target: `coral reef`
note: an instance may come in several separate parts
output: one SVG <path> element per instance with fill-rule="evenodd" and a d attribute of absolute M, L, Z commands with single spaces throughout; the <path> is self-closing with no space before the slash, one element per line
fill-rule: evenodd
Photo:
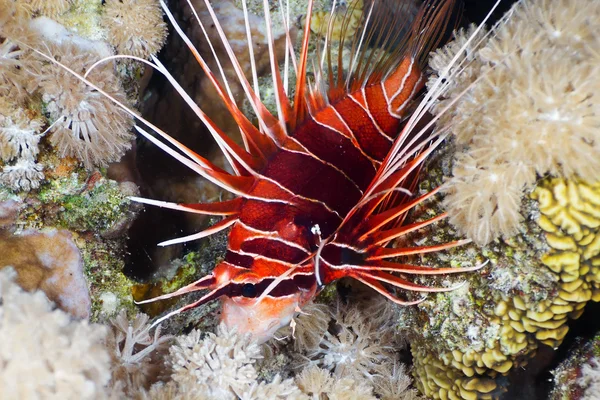
<path fill-rule="evenodd" d="M 479 36 L 461 56 L 462 63 L 457 65 L 441 102 L 437 106 L 438 113 L 450 106 L 439 122 L 449 126 L 458 146 L 451 178 L 447 182 L 445 204 L 452 222 L 460 231 L 480 244 L 486 244 L 499 235 L 507 237 L 515 233 L 520 217 L 518 210 L 524 189 L 532 189 L 537 177 L 548 173 L 570 179 L 578 177 L 591 182 L 597 179 L 600 168 L 600 99 L 600 64 L 598 60 L 600 42 L 592 27 L 600 24 L 600 3 L 588 0 L 533 0 L 518 2 L 491 33 L 489 39 Z M 458 31 L 456 41 L 435 53 L 430 64 L 434 71 L 441 72 L 466 40 L 471 31 Z M 450 107 L 451 102 L 468 87 L 467 92 Z"/>
<path fill-rule="evenodd" d="M 83 285 L 87 293 L 88 287 L 92 298 L 91 315 L 92 320 L 111 318 L 121 307 L 134 308 L 131 296 L 132 282 L 123 275 L 124 234 L 139 210 L 138 206 L 130 203 L 126 196 L 138 193 L 131 183 L 119 184 L 101 177 L 99 173 L 90 177 L 77 167 L 77 161 L 42 155 L 42 162 L 51 167 L 48 176 L 49 182 L 40 187 L 39 193 L 22 193 L 16 195 L 0 187 L 0 209 L 6 209 L 1 233 L 4 245 L 13 250 L 3 251 L 0 257 L 0 266 L 11 265 L 25 269 L 32 283 L 30 287 L 36 287 L 53 274 L 45 268 L 56 264 L 58 271 L 67 271 L 77 263 L 82 264 L 85 277 Z M 82 300 L 80 308 L 86 304 Z M 53 231 L 50 227 L 60 228 Z M 53 283 L 60 286 L 60 281 Z"/>
<path fill-rule="evenodd" d="M 87 168 L 102 167 L 121 158 L 125 151 L 131 147 L 133 118 L 110 100 L 54 63 L 31 52 L 30 47 L 36 48 L 87 78 L 115 99 L 128 106 L 137 100 L 126 97 L 122 84 L 127 76 L 126 92 L 136 94 L 140 79 L 131 79 L 131 68 L 117 71 L 113 62 L 100 63 L 92 70 L 87 70 L 97 61 L 113 54 L 110 45 L 98 39 L 111 38 L 119 31 L 118 41 L 124 46 L 132 47 L 136 55 L 141 54 L 146 57 L 157 52 L 164 41 L 166 30 L 157 1 L 129 2 L 125 8 L 142 7 L 128 12 L 138 19 L 145 15 L 149 17 L 146 24 L 133 24 L 128 19 L 125 26 L 114 20 L 122 14 L 119 9 L 120 0 L 103 6 L 99 0 L 61 0 L 47 1 L 3 0 L 2 8 L 8 15 L 6 22 L 0 25 L 0 135 L 0 159 L 4 163 L 0 176 L 0 182 L 16 191 L 36 189 L 44 178 L 44 165 L 36 161 L 43 135 L 47 130 L 49 142 L 61 156 L 77 156 Z M 105 18 L 114 18 L 105 30 L 98 22 L 103 9 Z M 32 16 L 44 15 L 32 20 Z M 136 28 L 131 31 L 123 27 Z"/>
<path fill-rule="evenodd" d="M 158 379 L 161 374 L 167 341 L 172 339 L 168 336 L 160 336 L 160 328 L 150 335 L 147 316 L 139 315 L 132 322 L 128 321 L 124 311 L 114 320 L 111 329 L 103 325 L 91 324 L 84 320 L 75 320 L 63 311 L 56 309 L 41 291 L 30 293 L 24 291 L 14 281 L 16 275 L 12 268 L 0 269 L 0 383 L 3 398 L 36 399 L 62 398 L 69 399 L 86 399 L 133 398 Z"/>
<path fill-rule="evenodd" d="M 74 156 L 82 160 L 88 170 L 95 166 L 106 166 L 108 162 L 118 161 L 126 150 L 130 148 L 133 135 L 129 132 L 133 124 L 133 118 L 96 90 L 53 63 L 48 63 L 42 67 L 37 77 L 44 102 L 52 123 L 50 141 L 59 151 L 62 156 Z M 82 52 L 81 48 L 71 45 L 50 47 L 51 55 L 73 70 L 83 75 L 100 57 L 92 53 Z M 89 72 L 88 79 L 93 82 L 109 95 L 122 103 L 128 103 L 111 66 L 111 62 L 98 66 Z"/>
<path fill-rule="evenodd" d="M 239 335 L 233 330 L 229 330 L 223 325 L 219 325 L 216 334 L 210 333 L 203 340 L 201 332 L 194 330 L 188 335 L 177 338 L 177 344 L 171 347 L 169 361 L 173 372 L 168 383 L 156 385 L 150 390 L 149 398 L 187 398 L 220 399 L 256 399 L 260 398 L 279 399 L 289 398 L 294 399 L 306 398 L 295 385 L 291 379 L 282 381 L 280 377 L 276 376 L 271 383 L 257 382 L 258 373 L 254 365 L 257 359 L 261 357 L 260 348 L 255 344 L 250 342 L 248 336 Z"/>
<path fill-rule="evenodd" d="M 158 0 L 108 0 L 104 3 L 101 24 L 106 29 L 108 40 L 117 50 L 118 54 L 125 54 L 143 58 L 148 58 L 158 52 L 162 47 L 166 39 L 167 29 L 162 17 L 162 12 Z"/>
<path fill-rule="evenodd" d="M 460 57 L 462 63 L 453 68 L 443 100 L 436 105 L 442 125 L 450 127 L 455 140 L 446 150 L 447 158 L 433 168 L 426 186 L 429 190 L 439 184 L 442 176 L 450 176 L 445 185 L 446 197 L 414 217 L 419 219 L 445 208 L 457 232 L 447 223 L 438 226 L 423 244 L 446 242 L 465 234 L 476 242 L 445 254 L 425 255 L 420 261 L 430 265 L 468 265 L 488 259 L 490 265 L 478 274 L 468 275 L 465 286 L 453 292 L 431 296 L 416 308 L 403 310 L 402 324 L 414 333 L 411 347 L 414 358 L 416 384 L 425 395 L 434 398 L 496 398 L 503 389 L 496 378 L 527 362 L 541 343 L 558 348 L 569 329 L 567 320 L 579 318 L 588 300 L 598 301 L 600 210 L 598 178 L 600 147 L 597 89 L 599 84 L 597 56 L 600 43 L 589 28 L 600 18 L 600 9 L 589 1 L 565 2 L 560 0 L 532 1 L 517 2 L 491 33 L 481 32 Z M 471 29 L 456 33 L 456 40 L 434 54 L 431 60 L 433 71 L 441 72 L 475 29 Z M 561 177 L 539 179 L 548 174 Z M 504 239 L 493 241 L 500 234 Z"/>
<path fill-rule="evenodd" d="M 416 383 L 420 390 L 429 397 L 496 398 L 503 389 L 494 378 L 525 364 L 535 353 L 541 343 L 557 348 L 568 331 L 567 320 L 578 318 L 589 300 L 596 300 L 599 281 L 595 267 L 600 256 L 595 240 L 599 232 L 598 216 L 598 186 L 570 180 L 548 178 L 539 182 L 530 199 L 524 199 L 519 213 L 524 216 L 524 222 L 519 225 L 519 233 L 511 238 L 495 242 L 483 248 L 470 244 L 450 251 L 446 254 L 429 254 L 422 257 L 421 263 L 434 266 L 466 266 L 489 259 L 489 266 L 480 272 L 463 276 L 467 283 L 453 292 L 431 295 L 417 307 L 400 309 L 399 325 L 412 331 L 411 349 L 414 357 Z M 447 242 L 459 236 L 448 223 L 443 223 L 430 233 L 422 245 Z M 426 206 L 416 214 L 420 218 L 431 217 L 442 207 L 439 201 Z M 440 183 L 425 182 L 426 191 Z M 439 173 L 438 180 L 448 168 L 446 164 Z M 562 221 L 578 223 L 560 225 Z M 573 243 L 570 247 L 563 243 Z"/>
<path fill-rule="evenodd" d="M 65 299 L 77 297 L 81 290 L 70 290 L 60 271 L 67 272 L 77 263 L 79 271 L 72 270 L 74 279 L 78 277 L 87 297 L 79 301 L 77 315 L 95 320 L 106 320 L 123 308 L 134 309 L 131 293 L 132 282 L 123 275 L 126 233 L 140 208 L 128 201 L 127 196 L 139 194 L 137 186 L 131 182 L 119 183 L 105 179 L 106 169 L 96 170 L 118 160 L 131 147 L 133 118 L 96 90 L 32 50 L 37 49 L 86 77 L 101 89 L 126 105 L 136 103 L 124 93 L 135 93 L 141 79 L 129 79 L 125 89 L 123 76 L 113 62 L 104 62 L 89 70 L 94 63 L 113 54 L 111 46 L 103 41 L 107 34 L 99 24 L 102 0 L 46 1 L 2 0 L 0 24 L 0 203 L 7 206 L 7 216 L 1 233 L 4 245 L 13 250 L 2 253 L 2 266 L 13 265 L 19 271 L 19 282 L 30 289 L 39 287 L 62 307 Z M 51 243 L 56 244 L 56 249 L 48 250 L 46 259 L 41 254 Z M 164 26 L 157 26 L 155 32 L 164 32 Z M 47 280 L 54 281 L 54 289 L 48 287 Z"/>
<path fill-rule="evenodd" d="M 268 371 L 282 372 L 287 370 L 296 375 L 296 382 L 302 391 L 316 398 L 337 399 L 372 399 L 377 398 L 407 400 L 415 400 L 419 398 L 416 391 L 410 387 L 412 381 L 399 361 L 398 352 L 405 348 L 404 338 L 395 334 L 394 318 L 395 314 L 390 303 L 379 299 L 371 300 L 372 292 L 364 292 L 364 288 L 356 287 L 353 293 L 351 305 L 340 303 L 339 298 L 333 307 L 322 303 L 308 304 L 295 319 L 294 329 L 284 328 L 278 331 L 270 346 L 274 347 L 276 356 L 265 352 L 265 361 L 260 362 L 261 376 L 269 377 L 275 374 Z M 326 300 L 329 296 L 319 296 L 320 301 Z M 277 337 L 285 334 L 284 338 Z M 280 363 L 286 364 L 283 368 Z"/>

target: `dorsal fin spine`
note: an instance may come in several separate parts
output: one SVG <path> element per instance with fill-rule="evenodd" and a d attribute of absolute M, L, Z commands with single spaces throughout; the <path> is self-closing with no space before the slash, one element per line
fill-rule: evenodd
<path fill-rule="evenodd" d="M 308 55 L 310 32 L 311 18 L 306 18 L 300 58 L 296 83 L 296 93 L 294 99 L 292 123 L 291 130 L 295 127 L 297 123 L 304 119 L 306 112 L 306 74 L 308 59 Z M 307 13 L 308 16 L 312 15 L 312 11 L 314 3 L 314 0 L 308 0 Z"/>

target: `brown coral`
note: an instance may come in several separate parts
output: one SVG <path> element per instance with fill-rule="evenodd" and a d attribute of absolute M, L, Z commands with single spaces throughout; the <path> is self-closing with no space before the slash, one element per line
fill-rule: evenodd
<path fill-rule="evenodd" d="M 89 170 L 94 166 L 103 166 L 110 162 L 119 160 L 126 150 L 130 148 L 133 136 L 130 132 L 133 122 L 132 117 L 100 93 L 54 63 L 50 63 L 43 66 L 38 76 L 40 88 L 51 119 L 55 121 L 51 131 L 50 140 L 62 156 L 74 156 L 82 160 Z M 82 75 L 99 59 L 93 52 L 86 52 L 74 45 L 67 44 L 52 47 L 52 55 L 59 58 L 60 62 Z M 88 79 L 117 100 L 126 104 L 127 100 L 113 71 L 111 63 L 100 65 L 90 72 Z"/>
<path fill-rule="evenodd" d="M 164 44 L 167 33 L 166 25 L 163 20 L 161 8 L 156 0 L 107 0 L 104 5 L 104 10 L 101 23 L 107 29 L 109 42 L 117 48 L 118 53 L 147 58 L 157 53 Z"/>
<path fill-rule="evenodd" d="M 49 230 L 45 231 L 27 230 L 18 235 L 13 235 L 0 230 L 0 269 L 10 265 L 17 271 L 17 283 L 27 291 L 41 290 L 63 310 L 78 318 L 89 318 L 91 303 L 87 283 L 83 274 L 83 261 L 79 250 L 73 241 L 70 232 L 63 230 Z"/>
<path fill-rule="evenodd" d="M 538 175 L 553 174 L 570 178 L 576 176 L 593 181 L 600 170 L 600 41 L 591 28 L 600 24 L 600 3 L 588 0 L 541 0 L 518 2 L 488 40 L 475 39 L 463 57 L 467 63 L 464 72 L 452 74 L 450 88 L 437 108 L 438 113 L 478 77 L 484 76 L 442 117 L 442 123 L 450 123 L 458 148 L 453 174 L 447 183 L 446 206 L 453 224 L 480 244 L 485 244 L 500 234 L 507 237 L 514 233 L 519 220 L 518 210 L 523 190 L 532 186 Z M 464 32 L 459 32 L 455 43 L 436 53 L 431 63 L 434 70 L 441 71 L 467 37 Z"/>

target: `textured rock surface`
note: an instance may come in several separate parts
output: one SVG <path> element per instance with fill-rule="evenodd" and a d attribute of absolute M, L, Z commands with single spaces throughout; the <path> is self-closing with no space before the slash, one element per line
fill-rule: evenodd
<path fill-rule="evenodd" d="M 550 400 L 596 400 L 600 395 L 600 335 L 597 335 L 590 340 L 586 341 L 579 337 L 570 350 L 569 356 L 552 372 L 553 376 L 553 388 L 549 396 Z"/>
<path fill-rule="evenodd" d="M 63 310 L 76 317 L 87 319 L 90 315 L 91 302 L 87 285 L 83 272 L 83 261 L 78 248 L 73 241 L 69 231 L 56 229 L 47 231 L 27 230 L 17 235 L 0 232 L 0 268 L 11 266 L 17 271 L 17 283 L 26 290 L 30 291 L 41 290 Z"/>

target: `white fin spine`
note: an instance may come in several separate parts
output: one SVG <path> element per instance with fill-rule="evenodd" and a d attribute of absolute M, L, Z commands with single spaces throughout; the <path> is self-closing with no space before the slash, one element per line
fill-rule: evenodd
<path fill-rule="evenodd" d="M 219 232 L 228 228 L 232 225 L 238 220 L 237 216 L 231 216 L 233 217 L 228 217 L 215 224 L 204 230 L 193 234 L 188 236 L 178 238 L 165 241 L 157 244 L 159 246 L 167 246 L 180 243 L 184 243 L 196 240 L 207 237 Z"/>

